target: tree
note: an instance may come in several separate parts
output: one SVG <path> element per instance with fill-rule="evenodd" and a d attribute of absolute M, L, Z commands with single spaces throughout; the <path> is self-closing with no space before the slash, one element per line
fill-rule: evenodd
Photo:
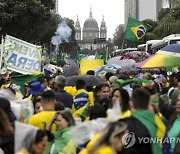
<path fill-rule="evenodd" d="M 159 21 L 164 17 L 170 12 L 170 8 L 162 8 L 159 13 L 158 15 L 158 19 Z"/>
<path fill-rule="evenodd" d="M 175 5 L 177 6 L 171 9 L 170 10 L 170 11 L 165 17 L 160 20 L 158 26 L 154 29 L 153 33 L 157 35 L 158 37 L 162 38 L 166 36 L 171 34 L 175 34 L 180 33 L 180 5 Z"/>
<path fill-rule="evenodd" d="M 147 42 L 149 40 L 153 40 L 158 39 L 158 37 L 154 32 L 153 34 L 153 30 L 158 26 L 158 23 L 157 22 L 150 19 L 146 19 L 142 21 L 143 23 L 151 25 L 153 27 L 151 31 L 146 33 L 144 37 L 139 40 L 138 44 L 143 44 Z"/>
<path fill-rule="evenodd" d="M 38 44 L 47 43 L 51 39 L 47 38 L 52 34 L 52 31 L 55 31 L 57 25 L 52 25 L 58 23 L 60 19 L 60 17 L 52 12 L 53 7 L 54 9 L 55 3 L 54 5 L 54 0 L 33 0 L 29 1 L 15 0 L 1 0 L 0 5 L 0 11 L 1 9 L 0 18 L 0 25 L 1 29 L 0 31 L 0 35 L 4 34 L 8 34 L 23 40 L 33 43 Z"/>
<path fill-rule="evenodd" d="M 118 48 L 121 48 L 123 42 L 124 36 L 124 25 L 121 24 L 117 27 L 116 31 L 113 36 L 114 36 L 113 41 L 113 43 L 116 45 L 114 46 L 118 46 Z"/>

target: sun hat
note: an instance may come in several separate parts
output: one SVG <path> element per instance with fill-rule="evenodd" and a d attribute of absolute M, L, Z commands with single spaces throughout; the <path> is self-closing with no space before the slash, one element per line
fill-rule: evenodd
<path fill-rule="evenodd" d="M 45 88 L 40 82 L 36 81 L 32 83 L 31 83 L 29 92 L 31 95 L 35 95 L 40 94 L 45 90 Z"/>

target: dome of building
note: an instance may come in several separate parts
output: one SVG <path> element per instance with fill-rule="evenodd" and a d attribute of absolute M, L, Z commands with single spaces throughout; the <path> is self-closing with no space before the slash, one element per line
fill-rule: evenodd
<path fill-rule="evenodd" d="M 84 22 L 83 30 L 95 30 L 99 31 L 98 23 L 97 22 L 92 16 L 92 13 L 90 9 L 90 15 L 88 19 Z"/>

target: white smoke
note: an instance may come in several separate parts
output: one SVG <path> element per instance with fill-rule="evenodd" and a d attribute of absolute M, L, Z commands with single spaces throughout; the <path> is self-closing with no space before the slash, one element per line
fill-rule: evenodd
<path fill-rule="evenodd" d="M 58 27 L 55 33 L 55 34 L 51 39 L 51 43 L 56 46 L 55 51 L 57 56 L 57 53 L 59 49 L 59 45 L 64 42 L 68 42 L 67 43 L 69 42 L 69 37 L 70 39 L 72 31 L 71 29 L 66 23 L 65 21 L 64 21 L 60 23 L 59 22 Z"/>
<path fill-rule="evenodd" d="M 169 8 L 170 7 L 169 4 L 169 0 L 164 0 L 162 1 L 163 7 L 164 8 Z"/>

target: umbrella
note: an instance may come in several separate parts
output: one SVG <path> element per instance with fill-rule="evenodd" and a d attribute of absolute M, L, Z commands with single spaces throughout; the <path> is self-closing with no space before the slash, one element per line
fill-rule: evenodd
<path fill-rule="evenodd" d="M 112 64 L 107 64 L 102 66 L 101 66 L 96 69 L 95 71 L 95 75 L 102 76 L 100 75 L 104 75 L 108 72 L 116 73 L 116 70 L 122 67 L 118 66 L 120 65 Z"/>
<path fill-rule="evenodd" d="M 88 86 L 95 86 L 99 85 L 104 82 L 106 82 L 104 80 L 97 76 L 89 75 L 84 75 L 82 76 L 78 75 L 74 75 L 76 76 L 69 77 L 67 80 L 67 86 L 75 86 L 77 81 L 77 80 L 81 79 L 85 81 L 87 87 Z"/>
<path fill-rule="evenodd" d="M 119 66 L 123 67 L 131 65 L 136 64 L 135 60 L 131 59 L 121 59 L 124 57 L 120 56 L 116 56 L 118 57 L 114 57 L 110 59 L 107 63 L 110 64 L 115 64 Z"/>
<path fill-rule="evenodd" d="M 172 44 L 168 45 L 163 48 L 156 53 L 165 53 L 168 54 L 166 53 L 171 54 L 180 54 L 180 44 Z"/>
<path fill-rule="evenodd" d="M 75 64 L 69 64 L 71 65 L 67 65 L 63 66 L 64 75 L 67 76 L 71 76 L 76 75 L 78 70 L 79 70 L 79 66 Z"/>
<path fill-rule="evenodd" d="M 158 68 L 167 67 L 165 68 L 172 67 L 176 67 L 180 66 L 180 57 L 176 56 L 174 56 L 166 54 L 159 54 L 157 53 L 153 55 L 148 58 L 139 64 L 138 65 L 137 67 L 140 68 Z"/>
<path fill-rule="evenodd" d="M 120 59 L 117 61 L 112 62 L 114 61 L 107 62 L 110 64 L 114 64 L 118 65 L 122 67 L 125 67 L 131 65 L 136 64 L 135 60 L 131 59 L 124 59 L 120 60 Z"/>
<path fill-rule="evenodd" d="M 137 63 L 137 61 L 141 61 L 149 57 L 151 55 L 147 52 L 137 51 L 134 51 L 126 53 L 121 57 L 124 59 L 134 59 Z"/>
<path fill-rule="evenodd" d="M 107 63 L 110 64 L 117 64 L 120 59 L 121 61 L 122 56 L 115 56 L 117 57 L 112 57 L 114 58 L 109 59 Z"/>
<path fill-rule="evenodd" d="M 137 65 L 139 64 L 137 63 L 135 64 L 131 64 L 133 65 L 126 66 L 120 69 L 120 72 L 134 72 L 138 70 Z"/>

